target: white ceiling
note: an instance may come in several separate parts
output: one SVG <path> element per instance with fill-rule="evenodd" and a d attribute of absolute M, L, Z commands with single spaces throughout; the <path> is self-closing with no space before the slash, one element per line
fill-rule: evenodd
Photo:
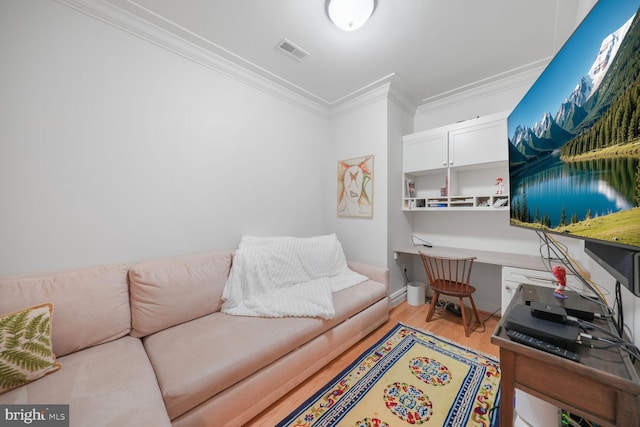
<path fill-rule="evenodd" d="M 356 32 L 345 32 L 336 28 L 327 18 L 324 0 L 106 0 L 111 3 L 240 65 L 247 69 L 326 106 L 335 105 L 369 89 L 392 76 L 406 84 L 418 104 L 423 104 L 457 92 L 541 67 L 553 57 L 596 1 L 593 0 L 380 0 L 369 22 Z M 275 48 L 284 37 L 307 52 L 310 56 L 298 61 Z"/>

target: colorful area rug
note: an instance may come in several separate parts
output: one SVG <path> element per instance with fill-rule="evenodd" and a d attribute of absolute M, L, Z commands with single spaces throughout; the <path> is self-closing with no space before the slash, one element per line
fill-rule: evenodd
<path fill-rule="evenodd" d="M 323 426 L 384 427 L 416 425 L 439 427 L 444 426 L 497 426 L 499 394 L 500 371 L 499 362 L 479 352 L 399 323 L 386 336 L 364 353 L 352 364 L 280 423 L 277 427 L 294 426 L 316 427 Z"/>

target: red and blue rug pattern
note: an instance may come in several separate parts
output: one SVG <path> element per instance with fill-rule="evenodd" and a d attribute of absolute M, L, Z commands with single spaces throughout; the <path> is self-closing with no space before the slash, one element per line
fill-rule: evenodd
<path fill-rule="evenodd" d="M 449 426 L 461 427 L 466 426 L 491 427 L 498 424 L 498 413 L 500 370 L 499 362 L 491 357 L 453 342 L 399 323 L 377 343 L 359 357 L 336 377 L 283 420 L 276 427 L 313 427 L 328 426 L 379 427 L 410 426 L 415 425 L 440 427 Z"/>

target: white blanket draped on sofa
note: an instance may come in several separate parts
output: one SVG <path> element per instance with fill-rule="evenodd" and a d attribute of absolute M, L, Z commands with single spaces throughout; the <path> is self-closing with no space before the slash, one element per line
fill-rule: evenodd
<path fill-rule="evenodd" d="M 237 315 L 271 317 L 283 317 L 287 316 L 332 318 L 335 314 L 333 304 L 332 293 L 350 287 L 367 280 L 366 276 L 356 273 L 348 268 L 342 247 L 335 234 L 307 238 L 285 237 L 243 237 L 234 256 L 231 270 L 222 295 L 223 302 L 221 311 L 228 314 Z"/>

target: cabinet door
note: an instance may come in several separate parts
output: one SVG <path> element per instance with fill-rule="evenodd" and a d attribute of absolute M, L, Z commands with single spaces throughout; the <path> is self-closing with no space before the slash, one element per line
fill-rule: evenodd
<path fill-rule="evenodd" d="M 508 161 L 508 146 L 507 123 L 504 119 L 461 127 L 453 130 L 449 134 L 449 166 L 454 167 L 502 161 Z"/>
<path fill-rule="evenodd" d="M 417 134 L 406 138 L 403 142 L 403 172 L 413 172 L 426 171 L 445 168 L 447 165 L 447 132 L 430 133 Z"/>

